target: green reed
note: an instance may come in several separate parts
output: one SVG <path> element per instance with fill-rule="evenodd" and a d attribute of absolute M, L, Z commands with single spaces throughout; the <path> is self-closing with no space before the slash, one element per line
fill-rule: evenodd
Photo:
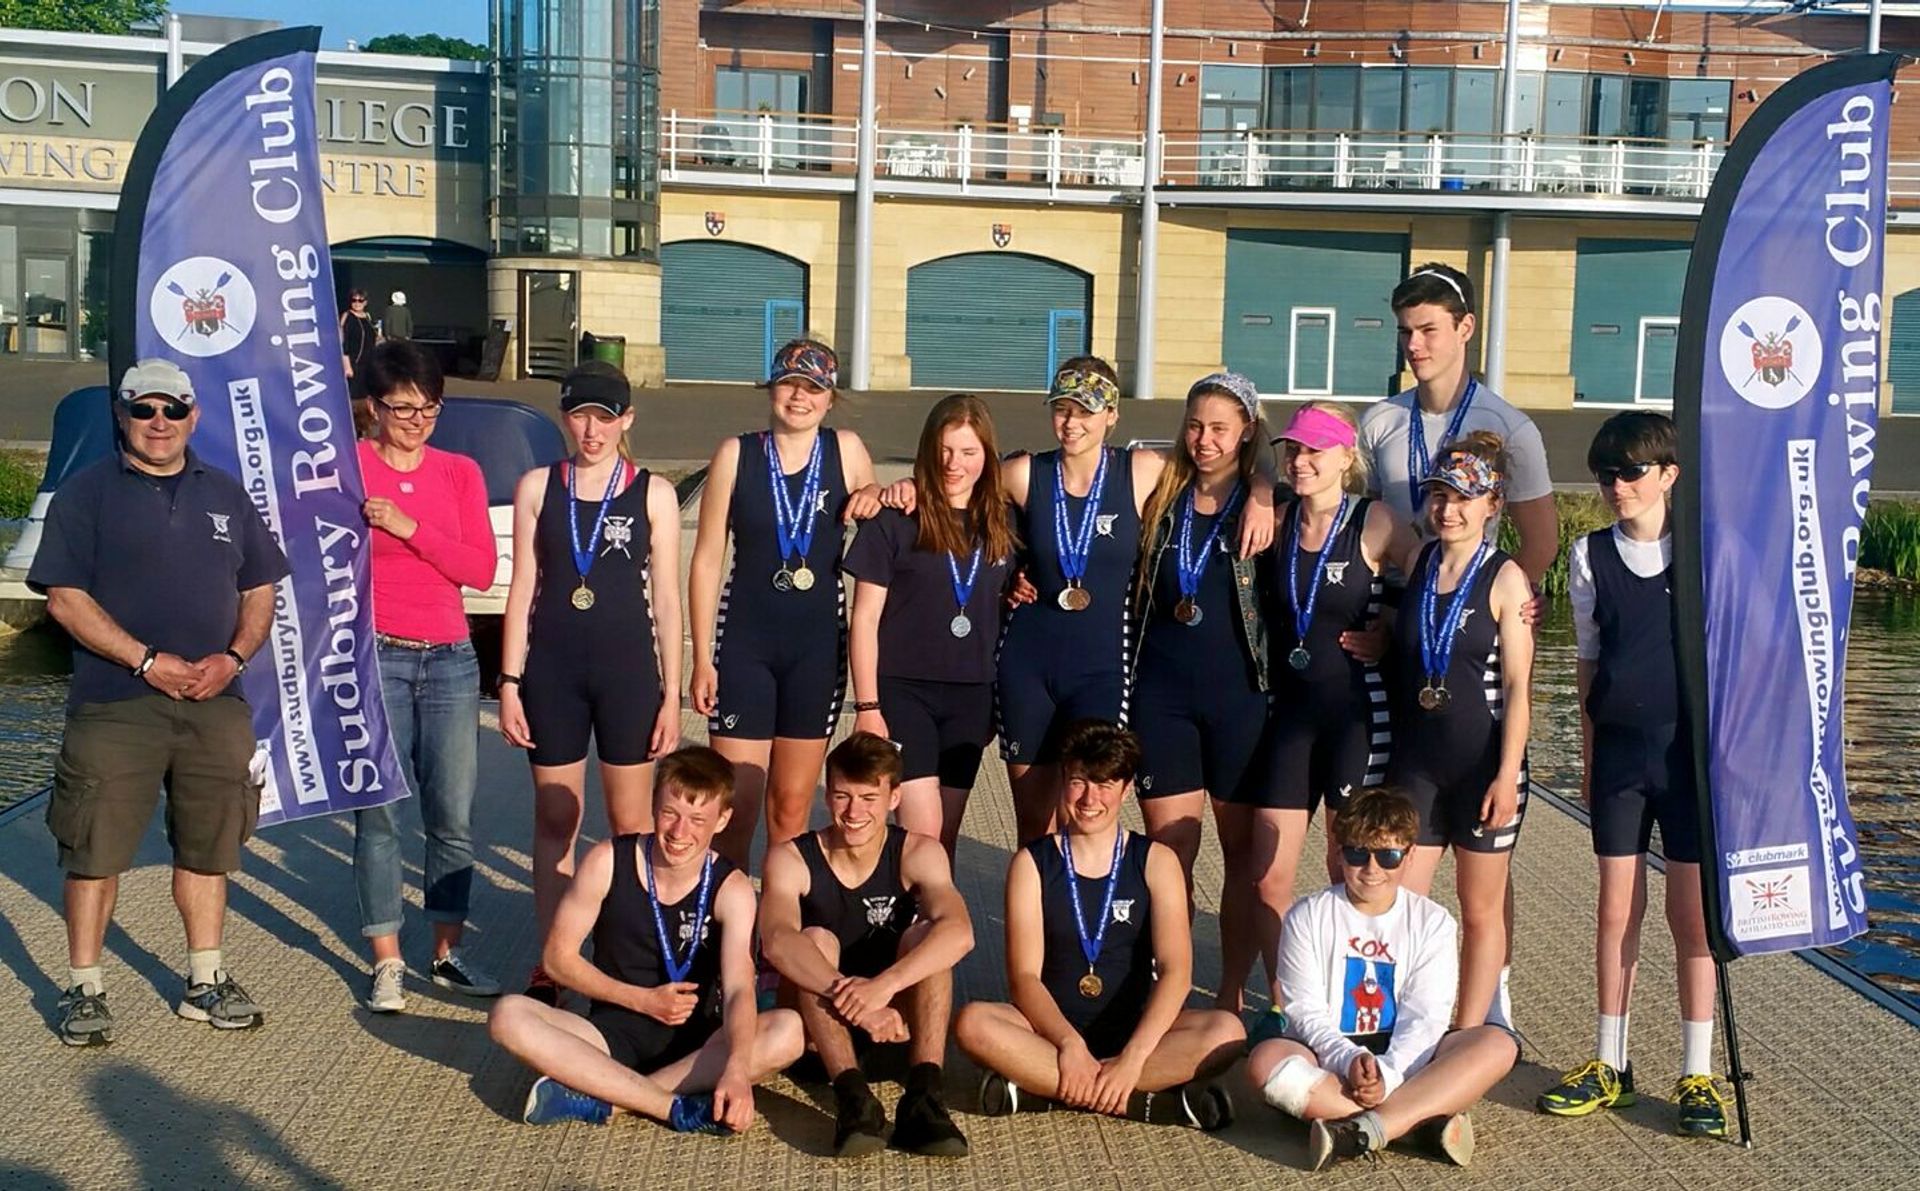
<path fill-rule="evenodd" d="M 1875 501 L 1870 503 L 1863 525 L 1859 559 L 1861 566 L 1886 572 L 1901 580 L 1920 581 L 1920 503 L 1901 501 Z"/>

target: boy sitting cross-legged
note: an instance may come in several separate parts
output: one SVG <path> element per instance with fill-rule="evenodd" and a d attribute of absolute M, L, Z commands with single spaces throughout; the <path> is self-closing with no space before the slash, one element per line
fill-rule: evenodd
<path fill-rule="evenodd" d="M 522 1114 L 529 1124 L 604 1123 L 617 1111 L 647 1115 L 683 1132 L 739 1132 L 753 1122 L 753 1085 L 795 1061 L 804 1045 L 801 1021 L 791 1010 L 756 1011 L 752 953 L 756 901 L 747 875 L 711 851 L 712 838 L 728 822 L 733 786 L 733 766 L 712 749 L 690 746 L 659 760 L 655 777 L 654 831 L 601 841 L 588 851 L 558 906 L 541 963 L 557 983 L 590 998 L 587 1017 L 522 996 L 505 996 L 489 1017 L 493 1040 L 539 1072 Z M 594 943 L 592 961 L 580 951 L 590 935 Z"/>
<path fill-rule="evenodd" d="M 1344 881 L 1295 904 L 1283 921 L 1279 982 L 1287 991 L 1287 1037 L 1261 1043 L 1248 1058 L 1248 1075 L 1270 1105 L 1311 1124 L 1309 1155 L 1315 1171 L 1334 1161 L 1383 1150 L 1390 1141 L 1414 1132 L 1459 1166 L 1470 1161 L 1474 1142 L 1467 1110 L 1509 1071 L 1519 1054 L 1513 1035 L 1495 1024 L 1449 1030 L 1458 984 L 1457 928 L 1441 905 L 1402 888 L 1402 866 L 1419 832 L 1419 814 L 1408 800 L 1385 787 L 1355 797 L 1336 822 Z"/>

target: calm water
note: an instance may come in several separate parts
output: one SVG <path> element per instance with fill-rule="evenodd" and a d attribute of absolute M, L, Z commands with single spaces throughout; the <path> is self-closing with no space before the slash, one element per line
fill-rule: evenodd
<path fill-rule="evenodd" d="M 1912 796 L 1920 739 L 1916 699 L 1920 691 L 1920 595 L 1862 591 L 1856 601 L 1846 687 L 1849 792 L 1867 866 L 1872 931 L 1832 954 L 1920 1008 L 1920 804 Z M 0 637 L 0 808 L 39 791 L 50 780 L 70 667 L 68 645 L 57 633 L 37 630 Z M 1579 742 L 1571 620 L 1565 604 L 1555 607 L 1543 632 L 1536 686 L 1533 777 L 1554 790 L 1578 794 Z"/>

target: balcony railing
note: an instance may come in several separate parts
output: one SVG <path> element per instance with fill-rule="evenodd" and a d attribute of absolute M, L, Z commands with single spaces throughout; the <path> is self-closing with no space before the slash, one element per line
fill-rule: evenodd
<path fill-rule="evenodd" d="M 1725 145 L 1600 137 L 1480 134 L 1248 130 L 1163 134 L 1161 185 L 1229 190 L 1470 191 L 1555 195 L 1611 195 L 1694 200 L 1704 199 L 1724 154 Z M 877 128 L 876 174 L 884 179 L 943 184 L 964 193 L 976 186 L 1033 186 L 1048 190 L 1139 191 L 1145 180 L 1144 136 L 1136 132 L 1107 132 L 981 123 L 956 127 L 885 120 Z M 853 118 L 795 113 L 710 111 L 664 117 L 665 175 L 670 182 L 688 170 L 756 174 L 764 182 L 791 175 L 850 175 L 856 170 L 858 125 Z M 1895 199 L 1920 199 L 1920 161 L 1890 165 L 1890 192 Z"/>

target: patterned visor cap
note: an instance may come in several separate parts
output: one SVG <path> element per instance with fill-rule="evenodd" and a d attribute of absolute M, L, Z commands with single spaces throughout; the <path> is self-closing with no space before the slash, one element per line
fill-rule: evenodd
<path fill-rule="evenodd" d="M 775 357 L 768 385 L 792 378 L 805 379 L 825 389 L 836 389 L 838 380 L 837 361 L 833 353 L 817 345 L 800 341 L 794 341 L 781 348 Z"/>
<path fill-rule="evenodd" d="M 1046 400 L 1049 405 L 1056 401 L 1071 400 L 1092 413 L 1100 413 L 1117 407 L 1120 394 L 1118 386 L 1102 375 L 1081 369 L 1072 369 L 1060 373 L 1055 379 Z"/>
<path fill-rule="evenodd" d="M 1260 414 L 1258 392 L 1254 382 L 1244 375 L 1231 372 L 1217 372 L 1206 376 L 1195 382 L 1188 391 L 1187 400 L 1191 401 L 1195 396 L 1210 390 L 1224 392 L 1240 401 L 1250 422 L 1257 420 Z"/>
<path fill-rule="evenodd" d="M 1499 496 L 1504 490 L 1504 476 L 1488 462 L 1472 452 L 1458 448 L 1452 448 L 1443 452 L 1423 482 L 1423 486 L 1444 485 L 1469 498 L 1490 495 Z"/>

